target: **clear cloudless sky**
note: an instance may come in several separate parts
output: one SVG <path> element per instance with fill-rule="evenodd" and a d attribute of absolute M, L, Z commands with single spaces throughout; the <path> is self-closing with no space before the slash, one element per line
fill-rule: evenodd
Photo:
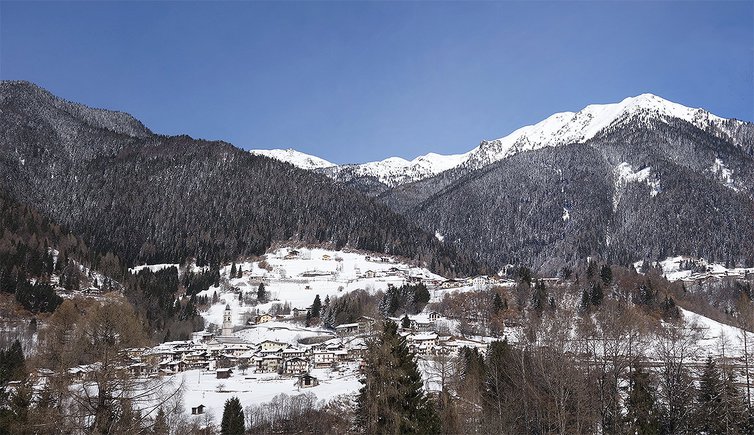
<path fill-rule="evenodd" d="M 650 92 L 691 107 L 702 107 L 721 116 L 754 121 L 754 1 L 496 2 L 130 2 L 0 2 L 0 78 L 29 80 L 68 100 L 131 113 L 155 132 L 225 140 L 244 148 L 294 148 L 339 163 L 375 160 L 393 156 L 411 158 L 428 152 L 461 153 L 475 147 L 481 139 L 501 138 L 520 126 L 535 123 L 558 111 L 576 111 L 591 103 L 617 102 L 628 96 Z"/>

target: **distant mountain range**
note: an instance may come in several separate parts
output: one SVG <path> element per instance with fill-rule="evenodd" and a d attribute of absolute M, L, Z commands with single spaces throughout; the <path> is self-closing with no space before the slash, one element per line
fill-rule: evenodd
<path fill-rule="evenodd" d="M 645 94 L 614 104 L 588 106 L 577 113 L 560 113 L 497 140 L 485 141 L 465 154 L 446 156 L 431 154 L 408 161 L 397 158 L 357 165 L 337 165 L 293 150 L 245 151 L 226 143 L 155 134 L 130 115 L 67 102 L 28 82 L 0 82 L 0 187 L 16 201 L 28 204 L 77 234 L 93 252 L 117 254 L 126 266 L 146 262 L 178 262 L 194 256 L 201 263 L 233 260 L 239 256 L 262 254 L 275 240 L 325 243 L 405 256 L 424 263 L 437 272 L 452 275 L 478 272 L 483 264 L 495 271 L 507 264 L 526 264 L 550 273 L 591 255 L 622 264 L 683 254 L 728 264 L 754 265 L 754 124 L 720 117 Z"/>
<path fill-rule="evenodd" d="M 557 113 L 536 124 L 523 127 L 502 138 L 482 141 L 479 146 L 463 154 L 447 155 L 429 153 L 409 161 L 399 157 L 391 157 L 383 160 L 358 164 L 337 165 L 320 158 L 291 149 L 255 150 L 250 152 L 284 161 L 304 169 L 315 170 L 343 183 L 358 184 L 358 179 L 371 179 L 384 185 L 378 194 L 390 188 L 430 178 L 450 169 L 462 167 L 468 170 L 475 170 L 522 152 L 544 148 L 585 142 L 607 129 L 618 125 L 637 116 L 667 121 L 677 119 L 686 121 L 697 127 L 725 139 L 735 141 L 738 146 L 753 146 L 744 138 L 739 138 L 737 132 L 746 126 L 745 122 L 725 119 L 714 115 L 700 108 L 692 109 L 651 94 L 643 94 L 614 104 L 590 105 L 578 112 L 565 112 Z"/>
<path fill-rule="evenodd" d="M 737 264 L 754 264 L 754 124 L 719 117 L 704 110 L 686 107 L 647 93 L 612 104 L 591 105 L 577 112 L 557 113 L 536 124 L 523 127 L 500 139 L 485 141 L 469 152 L 454 156 L 426 155 L 410 161 L 394 158 L 357 165 L 328 166 L 312 169 L 375 197 L 448 243 L 473 253 L 477 259 L 498 266 L 508 263 L 527 263 L 551 272 L 570 262 L 589 256 L 600 256 L 619 263 L 684 254 Z"/>

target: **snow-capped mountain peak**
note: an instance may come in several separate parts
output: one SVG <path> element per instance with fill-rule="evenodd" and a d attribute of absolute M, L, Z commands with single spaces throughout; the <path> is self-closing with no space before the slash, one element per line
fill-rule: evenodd
<path fill-rule="evenodd" d="M 508 135 L 494 140 L 484 140 L 475 148 L 464 154 L 446 155 L 431 153 L 417 157 L 410 161 L 400 157 L 391 157 L 383 160 L 358 164 L 336 165 L 321 159 L 292 150 L 256 150 L 251 152 L 287 161 L 302 168 L 319 170 L 337 180 L 345 182 L 360 178 L 371 178 L 389 187 L 393 187 L 431 177 L 458 166 L 472 171 L 521 152 L 588 141 L 607 129 L 625 122 L 636 120 L 640 122 L 651 119 L 668 122 L 672 119 L 679 119 L 690 123 L 699 128 L 733 141 L 731 131 L 736 128 L 736 124 L 712 114 L 702 108 L 690 108 L 649 93 L 627 98 L 617 103 L 588 105 L 578 112 L 564 112 L 556 113 L 537 123 L 519 128 Z"/>
<path fill-rule="evenodd" d="M 589 105 L 578 112 L 563 112 L 554 114 L 539 123 L 519 128 L 505 137 L 488 141 L 482 141 L 480 145 L 469 153 L 469 157 L 463 164 L 473 170 L 522 152 L 553 146 L 584 142 L 594 137 L 607 128 L 637 117 L 646 117 L 663 121 L 675 118 L 686 121 L 700 128 L 705 129 L 710 126 L 716 126 L 723 134 L 725 130 L 722 125 L 725 120 L 702 109 L 693 109 L 664 99 L 652 94 L 647 93 L 627 98 L 618 103 Z"/>
<path fill-rule="evenodd" d="M 448 155 L 442 155 L 434 153 L 430 153 L 417 157 L 410 161 L 399 157 L 392 157 L 379 161 L 357 164 L 344 165 L 330 168 L 325 171 L 329 176 L 342 181 L 363 177 L 372 177 L 384 184 L 391 187 L 430 177 L 457 166 L 466 160 L 468 154 Z"/>
<path fill-rule="evenodd" d="M 334 164 L 324 159 L 288 148 L 288 149 L 253 150 L 248 151 L 253 154 L 264 156 L 289 163 L 300 168 L 309 170 L 325 168 L 335 166 Z"/>

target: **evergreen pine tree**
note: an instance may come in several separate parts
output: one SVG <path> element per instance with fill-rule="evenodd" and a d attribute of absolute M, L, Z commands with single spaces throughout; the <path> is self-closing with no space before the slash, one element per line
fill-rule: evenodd
<path fill-rule="evenodd" d="M 401 327 L 404 329 L 409 329 L 411 325 L 411 322 L 407 314 L 405 314 L 401 321 Z"/>
<path fill-rule="evenodd" d="M 239 265 L 238 269 L 237 278 L 242 278 L 243 276 L 243 270 L 241 265 Z"/>
<path fill-rule="evenodd" d="M 320 296 L 317 294 L 314 299 L 313 303 L 311 307 L 311 316 L 315 318 L 316 318 L 320 317 L 322 305 L 321 303 Z"/>
<path fill-rule="evenodd" d="M 724 427 L 720 418 L 723 413 L 722 401 L 723 397 L 723 385 L 720 373 L 714 360 L 709 356 L 699 379 L 699 388 L 698 392 L 696 417 L 695 425 L 700 432 L 712 434 L 721 433 L 725 433 Z"/>
<path fill-rule="evenodd" d="M 235 262 L 233 262 L 230 271 L 230 278 L 235 278 L 237 274 L 237 268 Z"/>
<path fill-rule="evenodd" d="M 222 420 L 221 423 L 221 435 L 244 435 L 245 429 L 244 414 L 239 399 L 236 397 L 232 397 L 225 402 Z"/>
<path fill-rule="evenodd" d="M 396 434 L 409 434 L 416 433 L 427 434 L 438 433 L 440 429 L 440 422 L 433 405 L 422 389 L 423 382 L 416 363 L 406 344 L 405 339 L 399 335 L 397 325 L 391 321 L 385 321 L 381 335 L 370 342 L 365 360 L 366 366 L 364 371 L 365 375 L 361 381 L 363 385 L 357 398 L 356 425 L 367 433 Z"/>
<path fill-rule="evenodd" d="M 264 283 L 260 283 L 257 292 L 257 298 L 258 302 L 262 303 L 266 301 L 266 291 Z"/>
<path fill-rule="evenodd" d="M 590 300 L 592 305 L 596 306 L 600 305 L 604 297 L 603 289 L 599 283 L 595 284 L 592 284 L 590 295 Z"/>
<path fill-rule="evenodd" d="M 650 375 L 638 366 L 630 376 L 630 389 L 626 403 L 626 414 L 624 418 L 629 433 L 639 435 L 645 435 L 658 434 L 660 429 L 659 422 L 659 412 L 656 406 L 656 400 L 653 387 L 650 382 Z"/>
<path fill-rule="evenodd" d="M 493 312 L 496 314 L 502 310 L 504 309 L 502 298 L 498 292 L 495 292 L 495 294 L 493 298 Z"/>
<path fill-rule="evenodd" d="M 154 424 L 152 430 L 152 435 L 169 435 L 170 431 L 167 422 L 166 416 L 164 410 L 160 407 L 156 416 Z"/>
<path fill-rule="evenodd" d="M 610 266 L 608 265 L 603 265 L 600 271 L 600 276 L 602 280 L 602 281 L 605 285 L 609 285 L 612 281 L 612 270 Z"/>
<path fill-rule="evenodd" d="M 23 376 L 25 365 L 25 360 L 21 344 L 17 338 L 6 350 L 0 350 L 0 387 L 6 382 L 10 380 L 20 380 Z"/>
<path fill-rule="evenodd" d="M 534 290 L 532 294 L 531 307 L 538 315 L 541 314 L 548 302 L 548 296 L 547 289 L 544 283 L 540 280 L 535 283 Z"/>

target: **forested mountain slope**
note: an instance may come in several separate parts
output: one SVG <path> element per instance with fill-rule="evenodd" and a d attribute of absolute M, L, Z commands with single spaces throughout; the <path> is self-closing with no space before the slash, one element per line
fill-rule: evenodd
<path fill-rule="evenodd" d="M 753 264 L 754 257 L 754 162 L 746 147 L 739 146 L 681 120 L 659 121 L 643 119 L 623 123 L 582 144 L 546 148 L 520 153 L 449 182 L 441 175 L 436 181 L 437 192 L 413 204 L 404 214 L 414 218 L 428 231 L 436 232 L 461 248 L 478 253 L 478 259 L 499 266 L 509 263 L 531 264 L 553 272 L 568 261 L 597 255 L 617 263 L 685 254 L 724 262 Z M 434 178 L 419 183 L 430 186 Z"/>
<path fill-rule="evenodd" d="M 349 188 L 336 184 L 327 178 L 266 157 L 252 155 L 227 143 L 196 140 L 186 136 L 167 137 L 153 134 L 130 116 L 120 113 L 88 108 L 63 101 L 28 82 L 3 82 L 0 88 L 0 171 L 3 175 L 2 181 L 15 198 L 28 202 L 81 235 L 90 247 L 100 252 L 115 252 L 128 264 L 143 262 L 174 262 L 195 256 L 200 264 L 232 259 L 239 255 L 262 254 L 272 241 L 293 239 L 307 242 L 326 243 L 400 255 L 419 260 L 441 273 L 470 273 L 476 270 L 475 264 L 382 205 Z"/>

